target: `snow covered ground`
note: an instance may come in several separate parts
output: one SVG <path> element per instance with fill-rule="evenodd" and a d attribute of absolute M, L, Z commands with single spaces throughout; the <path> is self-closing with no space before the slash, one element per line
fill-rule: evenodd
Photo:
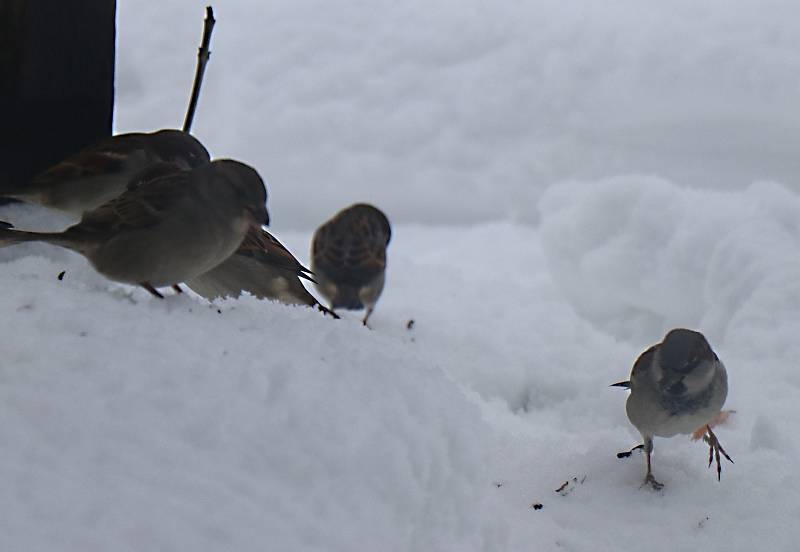
<path fill-rule="evenodd" d="M 367 331 L 353 314 L 336 323 L 314 311 L 245 299 L 210 305 L 188 294 L 155 301 L 144 291 L 107 282 L 76 255 L 37 244 L 0 250 L 0 279 L 5 289 L 0 376 L 0 550 L 474 551 L 525 550 L 797 550 L 800 492 L 793 471 L 798 450 L 800 327 L 800 117 L 795 106 L 800 86 L 800 8 L 789 2 L 753 2 L 591 3 L 532 2 L 498 7 L 480 2 L 269 2 L 240 0 L 214 7 L 219 21 L 195 130 L 215 156 L 232 156 L 255 165 L 268 181 L 274 233 L 304 261 L 313 227 L 354 200 L 374 201 L 394 222 L 386 289 Z M 626 377 L 637 355 L 675 325 L 701 329 L 729 369 L 731 421 L 716 432 L 737 464 L 725 464 L 721 483 L 706 466 L 706 446 L 680 437 L 656 440 L 653 470 L 666 487 L 661 493 L 641 488 L 643 459 L 614 457 L 640 440 L 624 413 L 625 392 L 607 386 Z M 180 125 L 194 67 L 203 3 L 119 2 L 118 131 Z M 24 228 L 60 228 L 70 222 L 29 206 L 0 209 L 0 218 Z"/>

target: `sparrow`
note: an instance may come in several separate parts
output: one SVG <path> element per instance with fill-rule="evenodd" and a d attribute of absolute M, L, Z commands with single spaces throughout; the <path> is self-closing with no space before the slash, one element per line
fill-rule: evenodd
<path fill-rule="evenodd" d="M 227 297 L 238 298 L 243 292 L 247 292 L 260 299 L 272 299 L 291 305 L 305 305 L 317 308 L 324 313 L 339 319 L 337 314 L 320 304 L 306 289 L 301 282 L 301 278 L 314 282 L 311 271 L 303 266 L 275 237 L 262 228 L 251 227 L 242 243 L 233 255 L 211 270 L 187 281 L 186 285 L 196 293 L 210 300 Z"/>
<path fill-rule="evenodd" d="M 716 459 L 718 481 L 721 477 L 720 453 L 733 462 L 721 445 L 711 428 L 713 421 L 719 417 L 728 392 L 727 374 L 725 368 L 701 332 L 680 328 L 668 332 L 662 342 L 651 347 L 640 355 L 633 366 L 630 379 L 612 385 L 631 389 L 626 405 L 626 412 L 629 419 L 641 434 L 644 442 L 628 452 L 619 453 L 618 458 L 629 456 L 633 450 L 643 448 L 646 456 L 646 475 L 644 484 L 660 490 L 663 486 L 652 476 L 651 455 L 653 448 L 653 437 L 670 437 L 680 434 L 691 434 L 698 432 L 709 446 L 709 468 L 714 456 Z"/>
<path fill-rule="evenodd" d="M 62 232 L 46 233 L 16 231 L 8 228 L 0 228 L 0 247 L 28 241 L 42 241 L 81 253 L 102 274 L 112 280 L 141 286 L 157 297 L 164 297 L 154 288 L 173 285 L 179 291 L 177 284 L 209 271 L 236 251 L 251 227 L 258 227 L 268 219 L 266 204 L 267 195 L 262 179 L 253 168 L 234 160 L 217 160 L 192 170 L 160 172 L 150 179 L 138 181 L 118 197 L 83 215 L 79 223 Z"/>
<path fill-rule="evenodd" d="M 386 263 L 386 249 L 391 237 L 391 231 L 388 219 L 379 209 L 367 204 L 356 204 L 341 211 L 317 229 L 313 237 L 311 269 L 315 276 L 317 289 L 329 302 L 332 309 L 340 308 L 350 310 L 367 309 L 362 322 L 365 326 L 384 287 Z"/>
<path fill-rule="evenodd" d="M 205 147 L 193 136 L 180 130 L 165 129 L 150 133 L 132 133 L 116 135 L 101 141 L 67 158 L 33 178 L 30 182 L 5 196 L 64 212 L 76 216 L 80 216 L 117 197 L 125 191 L 132 177 L 156 162 L 168 162 L 185 171 L 209 163 L 210 157 Z"/>

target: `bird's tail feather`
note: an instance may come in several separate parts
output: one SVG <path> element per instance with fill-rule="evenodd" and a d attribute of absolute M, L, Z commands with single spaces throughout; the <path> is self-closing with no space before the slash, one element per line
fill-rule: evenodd
<path fill-rule="evenodd" d="M 72 250 L 76 250 L 75 241 L 64 236 L 63 232 L 33 232 L 14 230 L 11 224 L 0 221 L 0 247 L 5 247 L 19 243 L 28 242 L 45 242 Z"/>
<path fill-rule="evenodd" d="M 330 315 L 332 318 L 336 319 L 340 319 L 340 317 L 335 311 L 324 306 L 320 303 L 316 301 L 316 306 L 319 311 L 326 315 Z"/>
<path fill-rule="evenodd" d="M 364 308 L 364 304 L 359 296 L 357 288 L 349 286 L 339 285 L 341 286 L 337 286 L 337 292 L 332 301 L 332 308 L 334 309 L 341 308 L 347 310 L 359 310 Z"/>

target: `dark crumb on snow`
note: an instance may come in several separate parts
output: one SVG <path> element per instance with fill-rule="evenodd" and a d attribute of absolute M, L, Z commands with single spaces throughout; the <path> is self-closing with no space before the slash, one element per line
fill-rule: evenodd
<path fill-rule="evenodd" d="M 539 503 L 533 503 L 532 505 L 531 503 L 531 508 L 533 508 L 535 510 L 539 510 L 543 509 L 543 504 Z"/>
<path fill-rule="evenodd" d="M 415 323 L 414 319 L 409 319 L 406 324 L 406 329 L 409 330 L 413 329 Z"/>
<path fill-rule="evenodd" d="M 60 281 L 62 281 L 65 275 L 65 271 L 62 271 L 58 274 L 57 279 Z"/>

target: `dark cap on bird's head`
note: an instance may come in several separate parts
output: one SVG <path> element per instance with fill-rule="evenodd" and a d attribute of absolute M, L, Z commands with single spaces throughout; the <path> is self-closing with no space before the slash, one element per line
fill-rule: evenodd
<path fill-rule="evenodd" d="M 195 168 L 210 162 L 210 155 L 202 143 L 189 133 L 175 129 L 164 129 L 145 136 L 146 136 L 151 147 L 163 161 L 174 163 L 185 169 Z"/>
<path fill-rule="evenodd" d="M 700 362 L 705 359 L 713 358 L 713 351 L 702 333 L 684 328 L 677 328 L 668 332 L 659 348 L 659 358 L 662 365 L 666 370 L 672 370 L 680 372 L 687 372 L 693 369 Z"/>

